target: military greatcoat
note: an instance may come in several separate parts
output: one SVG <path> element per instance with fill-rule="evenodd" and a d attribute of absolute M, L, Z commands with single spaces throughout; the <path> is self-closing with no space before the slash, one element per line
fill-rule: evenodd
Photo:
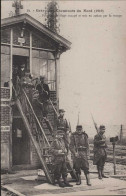
<path fill-rule="evenodd" d="M 60 131 L 60 129 L 64 131 L 65 134 L 69 129 L 69 126 L 67 120 L 62 117 L 59 116 L 57 122 L 57 129 L 59 129 Z"/>
<path fill-rule="evenodd" d="M 89 173 L 89 165 L 88 160 L 89 152 L 89 148 L 88 135 L 84 132 L 83 131 L 80 135 L 77 131 L 72 134 L 70 139 L 70 143 L 69 147 L 73 155 L 73 163 L 74 169 L 75 169 L 77 173 L 81 173 L 81 169 L 84 170 L 85 173 Z"/>
<path fill-rule="evenodd" d="M 106 139 L 105 135 L 101 135 L 99 132 L 96 136 L 95 134 L 94 141 L 94 147 L 93 152 L 94 150 L 94 155 L 93 164 L 96 165 L 103 166 L 105 162 L 107 157 L 106 148 L 107 148 Z"/>
<path fill-rule="evenodd" d="M 64 139 L 65 138 L 58 139 L 60 138 L 55 138 L 51 145 L 50 151 L 52 155 L 53 170 L 54 178 L 58 180 L 59 178 L 60 180 L 61 175 L 64 177 L 68 176 L 67 175 L 66 159 L 68 148 L 68 146 Z M 59 152 L 59 150 L 62 150 L 62 152 Z"/>

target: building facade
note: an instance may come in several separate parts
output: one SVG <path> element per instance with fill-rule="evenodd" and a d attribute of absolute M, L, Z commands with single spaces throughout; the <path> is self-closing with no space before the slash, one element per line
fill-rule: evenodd
<path fill-rule="evenodd" d="M 42 75 L 44 75 L 49 86 L 51 95 L 51 99 L 54 104 L 56 108 L 58 108 L 59 102 L 59 65 L 60 55 L 67 50 L 70 49 L 70 42 L 59 35 L 53 32 L 47 28 L 42 24 L 27 14 L 23 14 L 17 16 L 6 18 L 1 21 L 1 165 L 2 169 L 9 169 L 17 167 L 24 168 L 38 167 L 40 163 L 39 162 L 35 149 L 30 139 L 19 112 L 17 108 L 12 106 L 13 91 L 12 88 L 12 81 L 14 84 L 14 70 L 20 70 L 21 64 L 25 64 L 25 70 L 31 73 L 33 78 L 37 78 Z M 50 105 L 48 117 L 54 128 L 55 126 L 55 115 L 53 110 Z M 23 131 L 20 134 L 20 128 Z M 45 129 L 46 132 L 46 126 Z"/>

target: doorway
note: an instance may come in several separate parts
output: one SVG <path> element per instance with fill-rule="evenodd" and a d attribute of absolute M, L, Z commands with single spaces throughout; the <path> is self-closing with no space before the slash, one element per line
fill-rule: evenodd
<path fill-rule="evenodd" d="M 30 139 L 24 124 L 22 118 L 13 118 L 12 127 L 12 160 L 13 166 L 15 165 L 30 164 Z"/>
<path fill-rule="evenodd" d="M 24 66 L 24 73 L 29 71 L 29 57 L 25 56 L 13 55 L 13 74 L 12 79 L 13 77 L 13 81 L 14 87 L 16 85 L 17 77 L 18 75 L 20 79 L 21 67 L 23 64 Z"/>

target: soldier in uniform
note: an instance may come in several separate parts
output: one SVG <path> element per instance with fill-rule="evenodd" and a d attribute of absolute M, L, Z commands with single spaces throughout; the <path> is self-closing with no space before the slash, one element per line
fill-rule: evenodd
<path fill-rule="evenodd" d="M 65 139 L 64 138 L 64 132 L 61 130 L 57 130 L 57 132 L 55 138 L 52 143 L 51 146 L 50 151 L 52 155 L 53 159 L 52 157 L 53 168 L 54 180 L 58 180 L 57 181 L 60 187 L 72 187 L 72 186 L 67 180 L 67 175 L 66 158 L 68 150 L 68 144 L 67 144 Z M 62 175 L 63 181 L 62 183 L 61 179 L 61 175 Z"/>
<path fill-rule="evenodd" d="M 50 92 L 48 84 L 45 83 L 45 77 L 44 76 L 40 76 L 40 83 L 36 86 L 36 90 L 38 90 L 39 94 L 39 101 L 41 105 L 43 113 L 43 117 L 46 118 L 48 113 L 48 101 L 50 97 Z"/>
<path fill-rule="evenodd" d="M 65 134 L 65 138 L 68 143 L 69 143 L 69 126 L 67 121 L 64 117 L 65 110 L 63 109 L 59 109 L 59 116 L 57 120 L 57 131 L 59 129 L 63 131 Z"/>
<path fill-rule="evenodd" d="M 20 69 L 18 71 L 17 75 L 19 78 L 20 79 L 23 77 L 25 77 L 26 67 L 25 69 L 25 64 L 21 64 Z"/>
<path fill-rule="evenodd" d="M 106 150 L 107 146 L 106 142 L 106 138 L 104 134 L 105 132 L 105 126 L 103 125 L 101 125 L 99 129 L 99 130 L 98 134 L 95 135 L 94 140 L 94 155 L 93 164 L 96 165 L 97 165 L 98 175 L 98 177 L 99 179 L 106 178 L 108 177 L 104 175 L 104 165 L 107 157 Z"/>
<path fill-rule="evenodd" d="M 78 179 L 76 184 L 79 185 L 81 184 L 81 169 L 83 170 L 86 177 L 87 185 L 90 186 L 91 186 L 89 175 L 89 165 L 88 161 L 89 155 L 89 147 L 88 136 L 84 131 L 83 133 L 83 129 L 82 125 L 77 125 L 76 130 L 71 136 L 70 140 L 70 144 L 69 147 L 73 155 L 73 168 L 74 168 L 76 172 L 77 178 Z"/>

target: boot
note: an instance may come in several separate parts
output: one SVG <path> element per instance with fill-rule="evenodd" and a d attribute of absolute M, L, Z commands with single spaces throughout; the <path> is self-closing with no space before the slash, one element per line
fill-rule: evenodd
<path fill-rule="evenodd" d="M 101 179 L 102 179 L 102 175 L 100 167 L 98 170 L 98 178 Z"/>
<path fill-rule="evenodd" d="M 85 174 L 86 178 L 87 185 L 90 186 L 91 186 L 89 174 Z"/>
<path fill-rule="evenodd" d="M 73 187 L 73 185 L 69 184 L 69 183 L 66 177 L 63 178 L 64 180 L 65 187 Z"/>
<path fill-rule="evenodd" d="M 65 186 L 63 182 L 62 183 L 61 179 L 56 180 L 58 181 L 59 187 L 60 187 L 64 188 Z"/>
<path fill-rule="evenodd" d="M 81 178 L 80 174 L 76 174 L 77 176 L 77 180 L 76 185 L 80 185 L 81 183 Z"/>
<path fill-rule="evenodd" d="M 103 178 L 108 178 L 108 177 L 104 175 L 104 167 L 101 171 L 101 173 Z"/>

